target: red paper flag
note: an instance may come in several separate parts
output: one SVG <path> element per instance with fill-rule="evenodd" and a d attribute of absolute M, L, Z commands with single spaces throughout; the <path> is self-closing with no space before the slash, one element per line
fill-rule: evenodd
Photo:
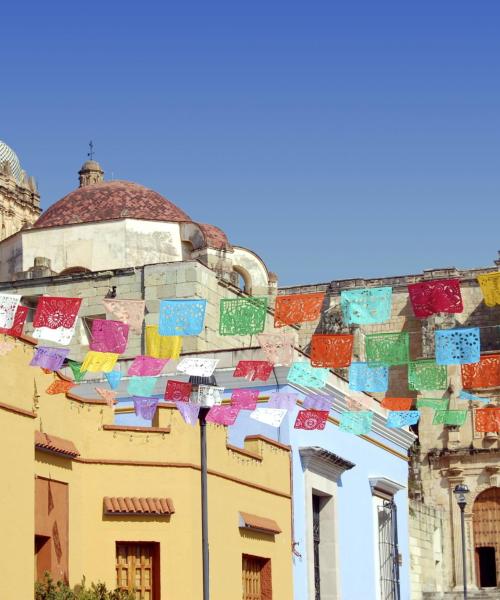
<path fill-rule="evenodd" d="M 239 361 L 233 375 L 235 377 L 244 377 L 251 381 L 259 379 L 263 381 L 267 381 L 273 369 L 273 365 L 265 361 Z"/>
<path fill-rule="evenodd" d="M 33 322 L 34 328 L 45 327 L 52 329 L 56 329 L 60 327 L 68 328 L 72 328 L 75 322 L 82 300 L 81 298 L 75 298 L 55 297 L 43 296 L 39 299 Z"/>
<path fill-rule="evenodd" d="M 189 402 L 190 396 L 192 389 L 192 384 L 187 382 L 182 382 L 173 380 L 169 380 L 166 387 L 164 399 L 173 402 Z"/>
<path fill-rule="evenodd" d="M 433 314 L 441 312 L 450 313 L 459 313 L 463 312 L 463 305 L 460 288 L 460 281 L 457 279 L 444 279 L 412 284 L 408 285 L 409 296 L 413 307 L 414 313 L 417 318 L 425 318 Z"/>
<path fill-rule="evenodd" d="M 479 363 L 463 364 L 461 366 L 463 388 L 468 389 L 494 387 L 500 386 L 500 354 L 482 355 Z"/>
<path fill-rule="evenodd" d="M 412 398 L 389 398 L 387 397 L 382 400 L 381 405 L 382 407 L 392 411 L 406 411 L 410 410 L 413 400 Z"/>
<path fill-rule="evenodd" d="M 349 334 L 313 334 L 311 341 L 311 364 L 314 367 L 339 368 L 350 366 L 351 362 L 354 336 Z"/>
<path fill-rule="evenodd" d="M 318 293 L 283 295 L 276 298 L 274 321 L 275 328 L 309 321 L 313 321 L 319 318 L 324 298 L 324 292 Z"/>
<path fill-rule="evenodd" d="M 298 412 L 294 426 L 295 429 L 314 430 L 323 430 L 325 427 L 326 421 L 328 417 L 328 411 L 316 410 L 307 410 L 305 409 Z"/>
<path fill-rule="evenodd" d="M 23 328 L 29 311 L 29 307 L 18 306 L 15 315 L 13 324 L 11 328 L 0 328 L 0 333 L 6 334 L 14 337 L 18 337 L 22 336 L 23 332 Z"/>

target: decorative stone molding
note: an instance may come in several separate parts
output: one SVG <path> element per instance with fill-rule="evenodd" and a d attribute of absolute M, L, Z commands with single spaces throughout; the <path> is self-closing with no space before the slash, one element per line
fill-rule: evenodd
<path fill-rule="evenodd" d="M 355 467 L 355 464 L 337 455 L 319 447 L 302 447 L 299 451 L 303 467 L 322 476 L 335 481 L 346 471 Z"/>
<path fill-rule="evenodd" d="M 369 480 L 372 494 L 377 490 L 389 495 L 393 496 L 399 491 L 406 488 L 406 486 L 400 483 L 385 477 L 379 476 L 381 477 L 370 477 Z"/>

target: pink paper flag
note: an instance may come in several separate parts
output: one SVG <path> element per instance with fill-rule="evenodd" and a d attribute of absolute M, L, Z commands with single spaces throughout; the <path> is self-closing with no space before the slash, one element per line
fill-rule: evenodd
<path fill-rule="evenodd" d="M 211 407 L 206 417 L 206 421 L 209 422 L 227 426 L 233 425 L 237 417 L 239 412 L 239 408 L 233 406 L 225 405 L 216 405 Z"/>
<path fill-rule="evenodd" d="M 156 376 L 160 374 L 165 365 L 168 361 L 168 359 L 159 359 L 147 356 L 137 356 L 128 369 L 127 375 L 132 376 L 134 375 L 139 376 Z"/>
<path fill-rule="evenodd" d="M 94 319 L 92 323 L 92 339 L 89 346 L 91 350 L 101 352 L 110 352 L 120 354 L 124 353 L 127 345 L 129 329 L 129 325 L 120 321 L 107 320 L 103 319 Z"/>
<path fill-rule="evenodd" d="M 231 397 L 231 406 L 237 407 L 241 410 L 255 410 L 259 394 L 259 390 L 245 389 L 237 389 L 233 391 Z"/>

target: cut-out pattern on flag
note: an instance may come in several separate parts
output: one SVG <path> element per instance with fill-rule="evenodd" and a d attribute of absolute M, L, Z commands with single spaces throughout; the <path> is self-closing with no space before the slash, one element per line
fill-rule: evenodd
<path fill-rule="evenodd" d="M 6 329 L 10 329 L 13 327 L 16 314 L 19 304 L 21 296 L 19 295 L 0 293 L 0 328 Z"/>
<path fill-rule="evenodd" d="M 477 363 L 480 359 L 480 337 L 479 328 L 457 328 L 445 330 L 439 330 L 435 331 L 435 343 L 436 363 L 442 365 L 460 364 L 469 363 Z"/>
<path fill-rule="evenodd" d="M 424 359 L 426 360 L 410 361 L 408 368 L 408 382 L 410 390 L 445 390 L 448 386 L 447 366 L 443 365 L 437 365 L 434 360 Z"/>
<path fill-rule="evenodd" d="M 168 361 L 167 359 L 158 359 L 148 356 L 140 355 L 135 357 L 128 370 L 127 375 L 132 376 L 132 375 L 145 376 L 155 376 L 159 375 Z"/>
<path fill-rule="evenodd" d="M 234 377 L 243 377 L 250 381 L 260 380 L 263 381 L 267 381 L 273 369 L 273 365 L 265 361 L 245 361 L 239 361 L 233 374 Z"/>
<path fill-rule="evenodd" d="M 409 361 L 409 336 L 408 332 L 400 332 L 398 333 L 384 333 L 370 334 L 366 335 L 365 342 L 366 358 L 369 365 L 382 365 L 386 366 L 407 364 Z"/>
<path fill-rule="evenodd" d="M 151 377 L 133 376 L 128 380 L 127 392 L 132 396 L 136 396 L 149 397 L 153 395 L 155 386 L 157 381 L 156 377 Z"/>
<path fill-rule="evenodd" d="M 151 325 L 146 327 L 146 354 L 151 357 L 165 359 L 175 359 L 179 358 L 182 348 L 182 336 L 160 336 L 158 330 L 158 326 Z"/>
<path fill-rule="evenodd" d="M 85 377 L 85 372 L 81 370 L 82 364 L 83 363 L 79 362 L 69 359 L 67 362 L 72 372 L 73 376 L 75 382 L 79 382 L 83 380 Z"/>
<path fill-rule="evenodd" d="M 0 343 L 0 356 L 4 356 L 11 352 L 14 349 L 15 345 L 14 343 L 7 341 L 3 341 L 1 342 Z"/>
<path fill-rule="evenodd" d="M 21 306 L 19 305 L 16 311 L 14 318 L 13 324 L 11 328 L 0 328 L 0 333 L 6 334 L 14 337 L 18 337 L 22 336 L 23 332 L 24 325 L 29 311 L 28 307 Z"/>
<path fill-rule="evenodd" d="M 92 351 L 88 351 L 82 364 L 81 371 L 97 372 L 101 371 L 106 372 L 112 371 L 118 359 L 119 355 L 115 353 L 104 353 Z"/>
<path fill-rule="evenodd" d="M 189 357 L 181 359 L 177 366 L 177 371 L 193 376 L 208 377 L 212 375 L 220 359 L 198 358 L 193 358 Z"/>
<path fill-rule="evenodd" d="M 115 319 L 127 324 L 133 332 L 140 334 L 142 331 L 142 325 L 144 318 L 145 304 L 145 300 L 128 300 L 104 299 L 103 303 L 106 311 L 114 317 Z"/>
<path fill-rule="evenodd" d="M 92 322 L 92 338 L 89 346 L 90 350 L 101 352 L 110 352 L 120 354 L 124 353 L 127 345 L 129 329 L 129 325 L 120 321 L 107 320 L 103 319 L 94 319 Z"/>
<path fill-rule="evenodd" d="M 176 403 L 176 405 L 182 417 L 187 424 L 193 426 L 198 422 L 199 413 L 201 408 L 199 405 L 189 403 L 181 401 Z"/>
<path fill-rule="evenodd" d="M 122 375 L 120 370 L 113 370 L 104 374 L 107 380 L 109 385 L 113 390 L 117 388 L 121 380 Z"/>
<path fill-rule="evenodd" d="M 459 313 L 463 312 L 463 305 L 460 287 L 460 281 L 457 279 L 442 279 L 433 281 L 421 282 L 408 285 L 408 292 L 415 316 L 418 318 L 425 318 L 437 313 Z"/>
<path fill-rule="evenodd" d="M 74 382 L 62 380 L 56 380 L 45 390 L 47 394 L 52 395 L 62 394 L 66 394 L 71 388 L 75 386 Z"/>
<path fill-rule="evenodd" d="M 324 411 L 329 411 L 332 407 L 332 399 L 330 396 L 318 394 L 310 394 L 305 396 L 303 400 L 303 408 L 308 409 Z"/>
<path fill-rule="evenodd" d="M 287 413 L 287 410 L 284 408 L 280 408 L 258 407 L 248 416 L 253 419 L 264 424 L 269 425 L 276 428 L 280 427 L 283 420 Z"/>
<path fill-rule="evenodd" d="M 102 399 L 106 401 L 107 405 L 112 408 L 113 408 L 116 401 L 117 392 L 115 391 L 99 387 L 95 387 L 96 392 L 100 395 Z"/>
<path fill-rule="evenodd" d="M 173 299 L 165 299 L 160 302 L 158 331 L 161 336 L 195 336 L 200 334 L 203 330 L 205 318 L 206 304 L 206 300 L 202 299 L 187 299 L 183 300 Z"/>
<path fill-rule="evenodd" d="M 294 393 L 280 392 L 273 392 L 270 396 L 267 406 L 269 408 L 292 410 L 295 406 L 298 398 L 298 395 Z"/>
<path fill-rule="evenodd" d="M 293 354 L 294 338 L 293 334 L 289 334 L 282 332 L 277 333 L 262 333 L 257 336 L 259 342 L 268 362 L 274 365 L 289 366 L 293 363 Z"/>
<path fill-rule="evenodd" d="M 394 398 L 386 397 L 381 401 L 381 407 L 385 408 L 391 411 L 410 411 L 413 400 L 412 398 L 402 398 L 398 397 Z"/>
<path fill-rule="evenodd" d="M 341 291 L 341 307 L 343 318 L 345 324 L 371 324 L 384 323 L 390 319 L 392 308 L 392 287 L 381 287 L 379 288 L 370 288 L 351 290 L 345 290 Z"/>
<path fill-rule="evenodd" d="M 311 365 L 315 367 L 340 368 L 349 366 L 351 364 L 354 336 L 350 334 L 313 334 L 311 341 Z"/>
<path fill-rule="evenodd" d="M 358 391 L 377 392 L 385 392 L 388 388 L 388 368 L 385 366 L 377 366 L 371 367 L 365 362 L 356 362 L 351 364 L 349 370 L 349 385 L 350 389 Z"/>
<path fill-rule="evenodd" d="M 463 388 L 469 389 L 495 387 L 500 386 L 500 354 L 493 354 L 480 357 L 480 361 L 476 361 L 476 364 L 465 364 L 461 365 L 462 381 Z"/>
<path fill-rule="evenodd" d="M 189 402 L 192 389 L 192 384 L 188 382 L 182 382 L 174 380 L 168 380 L 167 385 L 165 391 L 165 400 L 175 402 Z"/>
<path fill-rule="evenodd" d="M 447 409 L 449 405 L 449 398 L 421 398 L 417 399 L 417 409 L 425 407 L 432 408 L 438 410 L 443 410 L 443 411 Z"/>
<path fill-rule="evenodd" d="M 222 387 L 207 385 L 200 384 L 198 387 L 198 393 L 196 399 L 191 401 L 198 404 L 203 407 L 211 407 L 215 405 L 219 405 L 222 403 L 223 397 L 224 388 Z"/>
<path fill-rule="evenodd" d="M 59 370 L 62 366 L 66 358 L 69 353 L 69 349 L 65 348 L 56 348 L 40 346 L 37 346 L 33 357 L 30 363 L 30 366 L 36 366 L 55 371 Z"/>
<path fill-rule="evenodd" d="M 232 391 L 231 400 L 231 405 L 237 407 L 241 410 L 255 410 L 257 403 L 259 395 L 259 390 L 247 389 L 236 389 Z"/>
<path fill-rule="evenodd" d="M 82 300 L 81 298 L 71 298 L 42 296 L 39 299 L 33 320 L 33 328 L 40 328 L 45 327 L 51 329 L 56 329 L 62 327 L 69 329 L 74 326 Z"/>
<path fill-rule="evenodd" d="M 477 276 L 486 306 L 493 307 L 498 304 L 500 306 L 500 271 Z"/>
<path fill-rule="evenodd" d="M 490 398 L 481 397 L 464 391 L 462 390 L 459 394 L 459 399 L 469 401 L 478 401 L 487 404 L 490 402 Z"/>
<path fill-rule="evenodd" d="M 282 295 L 277 296 L 275 304 L 275 308 L 274 323 L 275 327 L 279 327 L 317 320 L 320 315 L 322 306 L 324 299 L 324 292 L 318 293 Z"/>
<path fill-rule="evenodd" d="M 143 419 L 148 420 L 152 420 L 154 416 L 159 402 L 158 398 L 142 397 L 134 397 L 133 400 L 134 404 L 135 414 Z"/>
<path fill-rule="evenodd" d="M 392 428 L 400 428 L 408 426 L 417 424 L 420 418 L 420 414 L 418 410 L 406 410 L 402 411 L 393 411 L 389 412 L 386 423 L 386 426 Z"/>
<path fill-rule="evenodd" d="M 478 432 L 500 432 L 500 408 L 484 408 L 480 409 L 475 409 L 475 430 Z"/>
<path fill-rule="evenodd" d="M 294 426 L 295 429 L 313 430 L 324 430 L 328 416 L 328 411 L 304 409 L 298 411 Z"/>
<path fill-rule="evenodd" d="M 264 331 L 265 325 L 268 302 L 268 297 L 239 297 L 241 298 L 227 299 L 225 298 L 220 300 L 220 314 L 219 331 L 220 335 L 247 335 L 260 333 Z"/>
<path fill-rule="evenodd" d="M 445 425 L 460 426 L 464 424 L 467 417 L 467 410 L 436 410 L 434 416 L 433 421 L 433 425 Z"/>
<path fill-rule="evenodd" d="M 239 408 L 232 406 L 228 405 L 220 406 L 216 405 L 211 407 L 206 416 L 206 421 L 212 423 L 227 426 L 233 425 L 239 413 Z"/>
<path fill-rule="evenodd" d="M 74 335 L 75 329 L 74 324 L 71 328 L 61 327 L 53 329 L 45 327 L 34 328 L 31 336 L 37 339 L 54 342 L 63 345 L 69 345 Z"/>
<path fill-rule="evenodd" d="M 287 378 L 289 382 L 297 384 L 305 387 L 318 388 L 323 388 L 326 384 L 329 373 L 328 369 L 318 368 L 312 367 L 309 362 L 294 362 L 289 370 Z"/>
<path fill-rule="evenodd" d="M 373 419 L 373 412 L 369 411 L 346 411 L 340 415 L 339 429 L 344 432 L 359 435 L 366 434 L 371 431 Z"/>

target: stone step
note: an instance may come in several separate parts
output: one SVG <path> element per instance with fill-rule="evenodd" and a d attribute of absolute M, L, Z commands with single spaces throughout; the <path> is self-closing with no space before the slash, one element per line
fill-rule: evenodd
<path fill-rule="evenodd" d="M 468 590 L 467 596 L 467 600 L 500 600 L 500 588 L 486 588 L 488 589 L 476 590 Z M 457 591 L 451 592 L 429 592 L 423 593 L 422 600 L 463 600 L 463 592 Z"/>

